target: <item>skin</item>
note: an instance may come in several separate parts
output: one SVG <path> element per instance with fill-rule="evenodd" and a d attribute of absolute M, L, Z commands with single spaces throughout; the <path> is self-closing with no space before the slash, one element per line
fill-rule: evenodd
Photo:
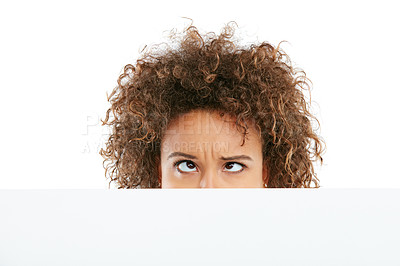
<path fill-rule="evenodd" d="M 264 184 L 267 179 L 267 168 L 263 162 L 261 138 L 255 126 L 250 125 L 245 143 L 242 147 L 243 134 L 239 132 L 232 117 L 226 114 L 222 118 L 219 112 L 214 111 L 196 110 L 178 117 L 170 123 L 161 144 L 161 161 L 158 170 L 162 188 L 265 188 Z"/>

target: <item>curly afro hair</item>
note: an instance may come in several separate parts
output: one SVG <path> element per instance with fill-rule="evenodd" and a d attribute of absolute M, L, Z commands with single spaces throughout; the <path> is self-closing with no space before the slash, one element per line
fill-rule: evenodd
<path fill-rule="evenodd" d="M 106 143 L 106 148 L 100 150 L 106 177 L 120 188 L 161 188 L 157 167 L 160 162 L 160 148 L 164 132 L 170 121 L 180 115 L 198 109 L 226 112 L 236 117 L 237 128 L 245 135 L 247 131 L 247 121 L 254 121 L 262 137 L 263 160 L 268 166 L 268 188 L 288 188 L 319 187 L 319 180 L 314 172 L 313 161 L 323 162 L 322 155 L 324 142 L 313 130 L 312 121 L 320 122 L 309 112 L 309 105 L 304 96 L 303 91 L 310 91 L 310 82 L 304 71 L 293 68 L 288 55 L 279 48 L 265 42 L 243 46 L 238 46 L 238 41 L 234 39 L 234 23 L 227 23 L 219 35 L 212 32 L 201 35 L 195 26 L 191 25 L 181 33 L 171 33 L 172 44 L 156 45 L 143 52 L 135 65 L 127 64 L 118 79 L 118 84 L 107 98 L 111 105 L 102 124 L 112 127 L 112 131 Z"/>

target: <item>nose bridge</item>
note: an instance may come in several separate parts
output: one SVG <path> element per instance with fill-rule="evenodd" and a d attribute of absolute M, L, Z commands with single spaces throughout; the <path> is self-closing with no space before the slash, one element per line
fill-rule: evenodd
<path fill-rule="evenodd" d="M 207 170 L 206 168 L 202 177 L 200 187 L 203 188 L 216 188 L 217 186 L 217 173 L 216 169 L 213 168 L 215 167 L 208 167 Z"/>
<path fill-rule="evenodd" d="M 204 157 L 202 173 L 200 188 L 215 188 L 219 187 L 218 172 L 218 163 L 217 159 L 220 155 L 214 148 L 216 139 L 212 138 L 207 138 L 203 143 L 201 151 L 203 152 Z"/>

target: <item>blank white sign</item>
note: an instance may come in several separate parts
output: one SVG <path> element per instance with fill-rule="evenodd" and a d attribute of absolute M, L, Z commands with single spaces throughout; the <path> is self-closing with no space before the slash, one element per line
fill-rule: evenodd
<path fill-rule="evenodd" d="M 400 259 L 396 254 L 400 249 L 400 189 L 321 189 L 182 189 L 160 190 L 154 189 L 132 190 L 0 190 L 0 266 L 29 265 L 174 265 L 372 265 L 400 265 Z"/>

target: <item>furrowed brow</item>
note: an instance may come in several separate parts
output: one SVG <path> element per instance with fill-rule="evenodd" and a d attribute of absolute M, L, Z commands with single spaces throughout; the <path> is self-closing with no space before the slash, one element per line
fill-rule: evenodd
<path fill-rule="evenodd" d="M 167 159 L 171 159 L 169 158 L 180 156 L 185 157 L 189 159 L 197 159 L 197 157 L 192 155 L 180 152 L 174 152 L 170 154 Z"/>
<path fill-rule="evenodd" d="M 220 159 L 228 161 L 231 160 L 235 160 L 239 159 L 252 161 L 254 160 L 250 157 L 246 155 L 240 155 L 236 156 L 226 157 L 221 156 Z"/>

